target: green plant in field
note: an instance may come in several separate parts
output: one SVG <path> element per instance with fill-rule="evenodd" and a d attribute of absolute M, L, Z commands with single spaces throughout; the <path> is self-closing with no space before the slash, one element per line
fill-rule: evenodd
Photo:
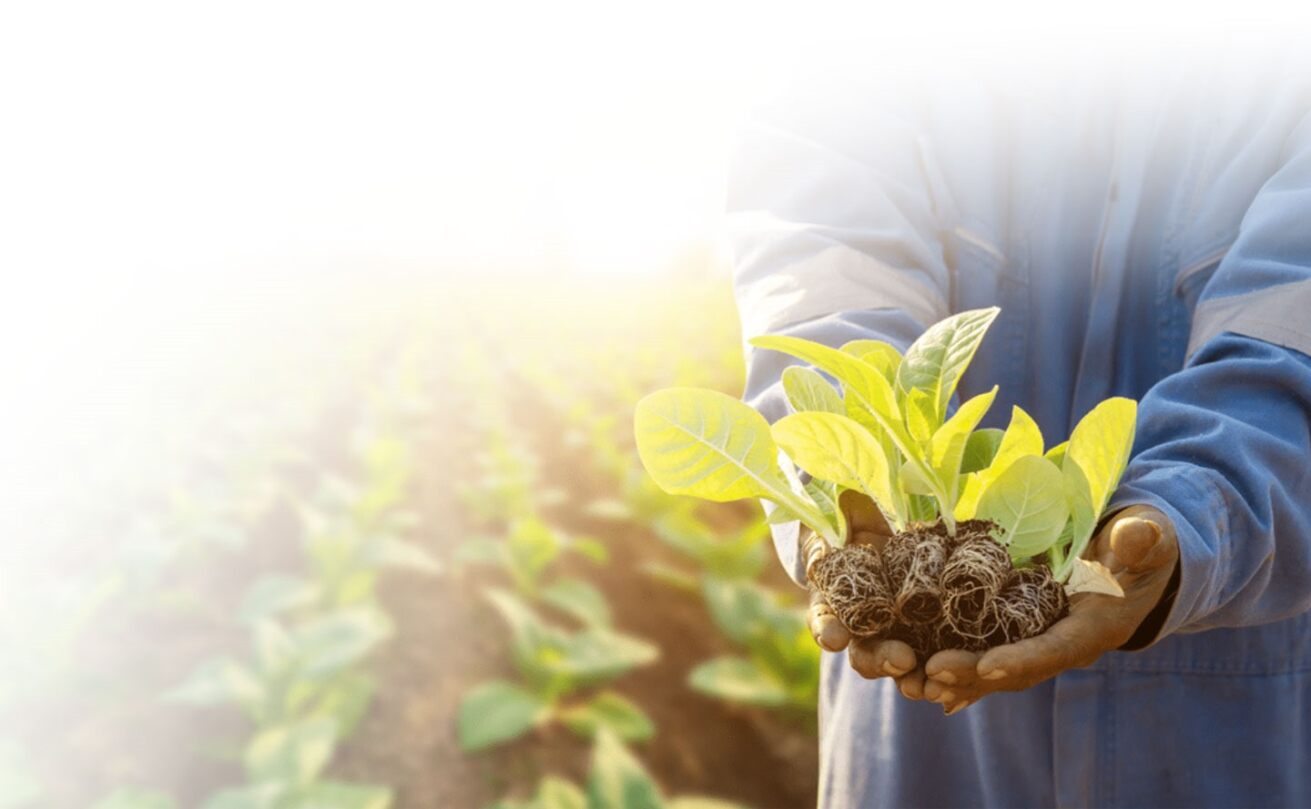
<path fill-rule="evenodd" d="M 455 560 L 468 564 L 492 565 L 504 571 L 522 594 L 534 598 L 543 598 L 554 605 L 572 613 L 565 599 L 560 598 L 561 593 L 594 589 L 579 579 L 563 579 L 547 584 L 545 580 L 552 565 L 565 553 L 572 552 L 599 564 L 608 560 L 608 551 L 600 541 L 587 537 L 573 537 L 553 528 L 535 514 L 517 518 L 510 524 L 504 537 L 479 536 L 467 540 L 457 548 Z"/>
<path fill-rule="evenodd" d="M 780 351 L 801 359 L 840 382 L 840 394 L 812 369 L 790 370 L 783 384 L 794 412 L 772 426 L 745 404 L 715 391 L 683 388 L 668 389 L 649 395 L 636 407 L 635 428 L 639 452 L 647 471 L 668 492 L 719 501 L 758 497 L 774 502 L 778 519 L 802 521 L 836 547 L 843 543 L 844 526 L 834 504 L 840 491 L 854 490 L 870 497 L 898 531 L 913 521 L 942 520 L 952 534 L 958 521 L 983 517 L 999 526 L 998 538 L 1017 562 L 1047 555 L 1059 581 L 1068 578 L 1083 552 L 1128 460 L 1137 409 L 1133 400 L 1113 398 L 1097 406 L 1076 427 L 1068 443 L 1044 453 L 1042 438 L 1031 418 L 1017 407 L 1005 432 L 975 429 L 996 396 L 996 388 L 965 401 L 949 416 L 949 405 L 960 379 L 999 309 L 962 312 L 931 327 L 902 355 L 886 343 L 861 339 L 837 349 L 797 338 L 774 336 L 751 340 L 757 348 Z M 806 487 L 778 462 L 778 449 L 820 484 Z"/>
<path fill-rule="evenodd" d="M 555 721 L 588 738 L 604 727 L 631 741 L 651 738 L 655 727 L 638 705 L 612 691 L 603 691 L 585 700 L 577 700 L 579 691 L 597 686 L 656 659 L 659 649 L 642 640 L 616 631 L 605 622 L 587 621 L 581 630 L 568 631 L 543 621 L 531 607 L 509 592 L 493 589 L 487 592 L 488 600 L 508 624 L 511 632 L 510 653 L 521 678 L 520 682 L 497 680 L 480 684 L 466 694 L 459 709 L 458 734 L 461 747 L 471 752 L 517 739 L 539 725 Z M 590 612 L 604 607 L 603 601 Z"/>
<path fill-rule="evenodd" d="M 489 809 L 741 809 L 739 804 L 707 797 L 689 796 L 666 798 L 652 777 L 615 734 L 603 730 L 598 735 L 592 751 L 588 781 L 585 790 L 567 779 L 550 775 L 539 782 L 536 793 L 531 799 L 520 801 L 505 800 L 495 804 Z"/>
<path fill-rule="evenodd" d="M 721 656 L 699 664 L 689 675 L 689 684 L 700 692 L 730 701 L 770 708 L 787 708 L 802 712 L 813 712 L 818 694 L 819 676 L 819 651 L 806 626 L 803 610 L 781 604 L 777 594 L 753 580 L 723 579 L 707 576 L 702 581 L 703 599 L 715 625 L 726 637 L 743 648 L 747 654 Z"/>
<path fill-rule="evenodd" d="M 306 575 L 267 575 L 250 584 L 238 615 L 249 628 L 252 649 L 248 661 L 226 656 L 202 664 L 189 679 L 169 694 L 169 699 L 199 705 L 230 704 L 239 707 L 255 728 L 241 753 L 248 783 L 216 793 L 205 805 L 206 809 L 226 809 L 230 807 L 380 809 L 392 803 L 389 787 L 342 782 L 323 777 L 339 744 L 352 733 L 368 710 L 376 685 L 361 666 L 392 633 L 392 622 L 376 601 L 376 584 L 381 571 L 391 568 L 431 575 L 441 570 L 435 560 L 403 535 L 414 527 L 415 517 L 403 508 L 414 460 L 382 401 L 375 402 L 354 442 L 357 479 L 325 478 L 316 495 L 300 505 L 308 570 Z"/>

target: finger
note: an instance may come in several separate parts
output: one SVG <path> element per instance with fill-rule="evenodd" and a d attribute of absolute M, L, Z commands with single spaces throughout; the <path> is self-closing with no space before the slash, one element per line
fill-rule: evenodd
<path fill-rule="evenodd" d="M 1105 629 L 1098 620 L 1100 613 L 1096 610 L 1074 611 L 1044 633 L 1019 642 L 996 647 L 983 654 L 976 668 L 978 679 L 991 690 L 1013 690 L 1024 688 L 1068 669 L 1085 667 L 1093 662 L 1101 650 L 1111 647 L 1102 640 Z"/>
<path fill-rule="evenodd" d="M 902 641 L 871 639 L 857 639 L 848 648 L 850 664 L 858 673 L 867 678 L 873 678 L 889 676 L 900 677 L 915 667 L 916 661 L 914 651 Z"/>
<path fill-rule="evenodd" d="M 899 691 L 903 697 L 913 700 L 924 700 L 925 675 L 922 669 L 916 669 L 896 680 Z"/>
<path fill-rule="evenodd" d="M 953 687 L 944 685 L 934 679 L 925 679 L 923 687 L 923 696 L 926 700 L 948 706 L 957 703 L 960 699 Z"/>
<path fill-rule="evenodd" d="M 813 589 L 810 594 L 810 602 L 807 618 L 812 637 L 821 648 L 834 652 L 847 648 L 851 638 L 850 634 L 824 599 L 821 593 Z"/>
<path fill-rule="evenodd" d="M 1116 521 L 1110 530 L 1110 548 L 1116 559 L 1123 568 L 1136 573 L 1163 567 L 1172 561 L 1172 542 L 1166 538 L 1166 528 L 1147 514 L 1140 516 L 1132 516 Z"/>
<path fill-rule="evenodd" d="M 813 566 L 831 550 L 829 543 L 820 535 L 812 531 L 803 538 L 800 549 L 808 578 Z"/>
<path fill-rule="evenodd" d="M 958 649 L 939 651 L 929 659 L 924 668 L 927 677 L 946 686 L 972 685 L 977 677 L 977 667 L 980 656 L 976 653 Z"/>

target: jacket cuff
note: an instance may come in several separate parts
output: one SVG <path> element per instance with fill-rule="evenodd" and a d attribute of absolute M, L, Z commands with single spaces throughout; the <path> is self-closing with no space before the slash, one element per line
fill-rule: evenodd
<path fill-rule="evenodd" d="M 1179 548 L 1179 586 L 1172 605 L 1160 631 L 1148 646 L 1177 631 L 1188 632 L 1189 626 L 1218 608 L 1229 557 L 1229 548 L 1222 494 L 1209 479 L 1210 470 L 1186 464 L 1149 464 L 1136 468 L 1131 463 L 1129 472 L 1109 504 L 1107 512 L 1112 513 L 1133 505 L 1149 506 L 1162 512 L 1172 524 Z"/>

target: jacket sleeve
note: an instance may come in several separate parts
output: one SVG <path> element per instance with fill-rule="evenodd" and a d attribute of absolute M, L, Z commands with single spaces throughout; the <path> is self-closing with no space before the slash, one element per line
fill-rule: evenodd
<path fill-rule="evenodd" d="M 1311 609 L 1311 388 L 1311 200 L 1311 116 L 1290 137 L 1283 162 L 1256 197 L 1243 220 L 1236 241 L 1202 289 L 1193 316 L 1188 354 L 1184 368 L 1155 385 L 1141 401 L 1135 452 L 1111 507 L 1145 502 L 1162 510 L 1174 523 L 1181 548 L 1179 589 L 1159 635 L 1274 622 Z"/>
<path fill-rule="evenodd" d="M 765 334 L 787 334 L 836 346 L 854 339 L 883 339 L 904 350 L 927 326 L 947 315 L 947 272 L 940 236 L 944 218 L 942 194 L 935 196 L 932 158 L 919 131 L 895 104 L 881 103 L 868 89 L 827 84 L 822 97 L 786 98 L 757 113 L 744 127 L 730 175 L 728 201 L 728 236 L 734 259 L 734 288 L 745 339 Z M 748 346 L 745 400 L 772 421 L 787 413 L 779 379 L 785 366 L 797 362 L 775 352 L 757 351 Z M 799 523 L 774 526 L 774 541 L 785 568 L 799 584 L 805 580 L 798 549 Z"/>

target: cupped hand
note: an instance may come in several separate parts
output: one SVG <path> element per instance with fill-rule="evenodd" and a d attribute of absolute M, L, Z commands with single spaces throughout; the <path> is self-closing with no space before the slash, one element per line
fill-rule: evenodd
<path fill-rule="evenodd" d="M 1089 666 L 1104 653 L 1125 645 L 1160 602 L 1180 558 L 1177 538 L 1170 520 L 1157 509 L 1136 505 L 1114 515 L 1096 536 L 1086 556 L 1107 566 L 1125 592 L 1123 597 L 1086 593 L 1072 596 L 1068 615 L 1041 635 L 979 653 L 947 649 L 932 656 L 924 666 L 925 679 L 919 689 L 921 697 L 941 704 L 949 715 L 993 692 L 1023 690 L 1070 669 Z"/>
<path fill-rule="evenodd" d="M 917 668 L 916 656 L 910 646 L 900 640 L 854 639 L 817 590 L 811 590 L 808 625 L 817 644 L 826 651 L 837 652 L 847 648 L 850 665 L 865 678 L 892 677 L 897 679 L 900 690 L 907 696 L 920 699 L 924 680 L 923 670 Z M 868 544 L 880 549 L 894 533 L 881 512 L 869 498 L 854 491 L 845 491 L 840 495 L 839 503 L 848 524 L 848 544 Z M 812 533 L 803 546 L 802 551 L 809 567 L 823 547 L 823 541 Z"/>

